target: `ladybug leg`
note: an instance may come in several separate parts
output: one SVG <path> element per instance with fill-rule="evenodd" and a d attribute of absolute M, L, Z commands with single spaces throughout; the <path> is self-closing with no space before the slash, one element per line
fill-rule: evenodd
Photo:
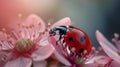
<path fill-rule="evenodd" d="M 74 52 L 71 52 L 70 57 L 71 55 L 71 57 L 75 55 Z"/>
<path fill-rule="evenodd" d="M 57 40 L 56 43 L 56 45 L 59 45 L 60 43 L 59 44 L 60 40 Z"/>
<path fill-rule="evenodd" d="M 58 45 L 58 41 L 56 41 L 56 45 Z"/>
<path fill-rule="evenodd" d="M 58 44 L 61 40 L 62 39 L 62 35 L 60 35 L 59 40 L 56 41 L 56 45 L 58 45 Z"/>
<path fill-rule="evenodd" d="M 63 39 L 62 38 L 62 35 L 60 35 L 59 40 Z"/>
<path fill-rule="evenodd" d="M 64 39 L 62 42 L 62 45 L 63 49 L 66 49 L 67 46 Z"/>
<path fill-rule="evenodd" d="M 64 39 L 62 43 L 63 43 L 64 45 L 65 41 Z"/>
<path fill-rule="evenodd" d="M 71 57 L 75 55 L 75 53 L 70 49 L 72 48 L 68 47 L 70 51 L 70 55 Z"/>

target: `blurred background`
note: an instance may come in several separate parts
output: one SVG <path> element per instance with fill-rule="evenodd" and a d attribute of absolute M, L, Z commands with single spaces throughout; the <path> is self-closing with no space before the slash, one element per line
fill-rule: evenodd
<path fill-rule="evenodd" d="M 16 26 L 16 24 L 23 20 L 30 14 L 36 14 L 42 18 L 45 22 L 50 22 L 48 21 L 52 19 L 51 23 L 59 20 L 65 17 L 70 17 L 72 21 L 73 24 L 78 27 L 84 30 L 90 37 L 93 44 L 93 45 L 97 46 L 98 44 L 95 37 L 95 32 L 96 30 L 100 30 L 109 40 L 112 38 L 114 33 L 119 33 L 120 35 L 120 12 L 120 0 L 11 0 L 13 1 L 7 0 L 1 0 L 0 3 L 0 29 L 5 28 L 3 27 L 10 29 Z"/>

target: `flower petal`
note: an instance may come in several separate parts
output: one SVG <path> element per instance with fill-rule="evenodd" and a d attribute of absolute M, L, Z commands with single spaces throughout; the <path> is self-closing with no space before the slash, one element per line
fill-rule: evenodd
<path fill-rule="evenodd" d="M 44 46 L 49 44 L 48 40 L 49 34 L 50 33 L 46 32 L 42 35 L 41 34 L 41 38 L 38 43 L 39 43 L 40 46 Z"/>
<path fill-rule="evenodd" d="M 84 67 L 96 67 L 92 64 L 85 64 Z"/>
<path fill-rule="evenodd" d="M 116 46 L 120 51 L 120 41 L 118 40 L 119 36 L 118 34 L 114 34 L 114 38 L 112 40 L 113 44 L 114 42 Z"/>
<path fill-rule="evenodd" d="M 39 47 L 37 51 L 36 51 L 30 56 L 32 57 L 34 61 L 39 61 L 47 59 L 50 55 L 51 57 L 52 52 L 53 54 L 54 49 L 52 45 L 44 45 L 46 46 Z"/>
<path fill-rule="evenodd" d="M 102 65 L 108 64 L 111 60 L 109 57 L 105 56 L 96 56 L 91 59 L 88 59 L 90 60 L 85 63 L 86 64 L 95 64 L 96 63 Z"/>
<path fill-rule="evenodd" d="M 120 63 L 116 61 L 112 61 L 110 65 L 110 67 L 120 67 Z"/>
<path fill-rule="evenodd" d="M 27 19 L 26 18 L 26 22 L 25 20 L 23 24 L 27 26 L 34 25 L 37 27 L 38 24 L 38 28 L 35 29 L 39 29 L 41 33 L 42 32 L 45 30 L 45 24 L 43 20 L 38 16 L 34 14 L 30 14 L 32 15 L 29 15 Z"/>
<path fill-rule="evenodd" d="M 67 18 L 62 19 L 59 21 L 55 23 L 51 26 L 52 28 L 57 26 L 66 25 L 64 26 L 71 25 L 71 21 L 69 17 L 65 17 Z"/>
<path fill-rule="evenodd" d="M 8 37 L 9 35 L 5 32 L 0 31 L 0 50 L 10 50 L 11 49 L 11 45 L 10 47 L 8 41 Z M 11 39 L 14 39 L 10 37 L 9 40 L 11 43 L 12 45 L 14 41 Z M 4 42 L 3 43 L 3 41 L 4 41 Z"/>
<path fill-rule="evenodd" d="M 65 57 L 65 55 L 64 57 L 62 53 L 63 49 L 60 48 L 62 46 L 60 45 L 61 46 L 58 45 L 56 46 L 56 39 L 53 37 L 49 37 L 49 43 L 50 41 L 52 45 L 53 43 L 53 46 L 57 49 L 55 49 L 54 53 L 57 59 L 62 63 L 68 66 L 71 66 L 71 64 Z M 58 46 L 59 46 L 59 48 L 57 47 Z"/>
<path fill-rule="evenodd" d="M 28 58 L 20 58 L 13 60 L 6 63 L 5 67 L 30 67 L 32 63 L 32 60 Z"/>
<path fill-rule="evenodd" d="M 8 57 L 6 57 L 6 52 L 2 52 L 1 50 L 0 55 L 0 67 L 4 67 L 4 66 L 8 60 Z"/>
<path fill-rule="evenodd" d="M 54 51 L 54 53 L 56 57 L 59 61 L 67 66 L 71 66 L 71 63 L 66 59 L 64 59 L 66 58 L 59 53 L 60 52 Z"/>
<path fill-rule="evenodd" d="M 120 62 L 120 55 L 116 52 L 118 52 L 117 48 L 114 47 L 113 44 L 112 44 L 102 35 L 103 34 L 98 31 L 96 31 L 96 36 L 98 41 L 105 52 L 108 56 L 117 61 Z"/>
<path fill-rule="evenodd" d="M 46 67 L 47 62 L 45 61 L 34 61 L 33 64 L 34 67 Z"/>

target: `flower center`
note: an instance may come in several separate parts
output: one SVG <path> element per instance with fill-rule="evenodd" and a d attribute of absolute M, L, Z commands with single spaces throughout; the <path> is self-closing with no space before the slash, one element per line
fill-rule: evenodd
<path fill-rule="evenodd" d="M 15 49 L 19 52 L 26 52 L 30 50 L 33 46 L 33 42 L 29 39 L 23 38 L 19 38 L 21 39 L 17 40 L 15 47 Z"/>

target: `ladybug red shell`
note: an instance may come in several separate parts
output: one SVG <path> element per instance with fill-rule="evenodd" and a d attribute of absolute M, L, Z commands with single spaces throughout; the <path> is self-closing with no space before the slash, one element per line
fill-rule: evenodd
<path fill-rule="evenodd" d="M 60 31 L 59 32 L 60 37 L 58 41 L 62 39 L 63 37 L 64 42 L 64 44 L 65 42 L 68 47 L 69 47 L 70 51 L 80 56 L 85 56 L 89 55 L 92 49 L 92 46 L 90 40 L 88 36 L 85 32 L 80 29 L 73 26 L 58 26 L 60 27 L 55 27 L 53 28 L 49 31 L 50 35 L 54 34 L 55 36 L 56 32 L 56 31 Z"/>
<path fill-rule="evenodd" d="M 67 44 L 68 46 L 69 44 L 70 49 L 74 51 L 76 51 L 74 52 L 78 54 L 89 55 L 90 54 L 92 46 L 91 45 L 90 39 L 89 38 L 87 34 L 83 31 L 75 27 L 73 27 L 72 30 L 70 30 L 66 31 L 66 34 L 64 35 L 64 39 Z"/>

